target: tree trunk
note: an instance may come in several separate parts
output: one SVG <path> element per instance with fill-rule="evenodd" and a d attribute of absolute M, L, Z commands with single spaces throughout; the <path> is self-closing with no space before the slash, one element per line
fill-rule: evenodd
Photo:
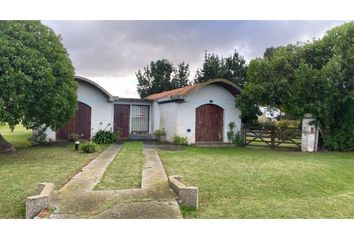
<path fill-rule="evenodd" d="M 1 134 L 0 135 L 0 152 L 15 152 L 16 150 L 12 145 L 3 138 Z"/>

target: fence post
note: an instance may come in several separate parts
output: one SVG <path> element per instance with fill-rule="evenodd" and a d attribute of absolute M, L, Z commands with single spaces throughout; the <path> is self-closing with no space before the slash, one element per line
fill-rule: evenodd
<path fill-rule="evenodd" d="M 316 121 L 315 120 L 312 116 L 311 114 L 305 114 L 302 121 L 302 133 L 301 146 L 301 150 L 304 152 L 312 152 L 317 151 L 317 146 L 318 142 L 316 138 L 318 138 L 318 129 L 312 122 Z"/>
<path fill-rule="evenodd" d="M 275 128 L 273 127 L 271 127 L 271 148 L 274 149 L 275 147 L 275 139 L 276 135 L 275 132 Z"/>

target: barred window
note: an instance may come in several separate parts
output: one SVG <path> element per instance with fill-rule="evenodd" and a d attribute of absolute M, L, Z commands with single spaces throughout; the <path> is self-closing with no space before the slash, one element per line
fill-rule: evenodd
<path fill-rule="evenodd" d="M 149 130 L 149 106 L 143 105 L 132 105 L 132 118 L 131 131 L 137 133 L 141 133 L 148 132 Z"/>

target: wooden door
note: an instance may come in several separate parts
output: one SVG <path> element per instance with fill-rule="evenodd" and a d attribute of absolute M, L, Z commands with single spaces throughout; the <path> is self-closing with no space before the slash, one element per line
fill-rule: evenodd
<path fill-rule="evenodd" d="M 196 142 L 223 142 L 223 127 L 224 115 L 223 117 L 224 110 L 220 107 L 216 105 L 212 104 L 205 104 L 196 108 Z"/>
<path fill-rule="evenodd" d="M 71 134 L 78 134 L 80 135 L 82 139 L 86 139 L 87 140 L 91 138 L 91 107 L 81 102 L 78 102 L 78 109 L 75 114 L 73 118 L 69 120 L 69 121 L 63 128 L 59 129 L 56 133 L 56 138 L 61 140 L 68 139 L 68 135 Z"/>
<path fill-rule="evenodd" d="M 130 120 L 130 105 L 116 104 L 114 106 L 114 132 L 120 131 L 120 138 L 125 139 L 127 139 L 129 136 Z"/>

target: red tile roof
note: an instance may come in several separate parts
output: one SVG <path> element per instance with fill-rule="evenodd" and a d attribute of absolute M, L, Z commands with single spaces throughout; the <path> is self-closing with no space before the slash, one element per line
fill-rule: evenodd
<path fill-rule="evenodd" d="M 236 95 L 240 93 L 241 89 L 236 85 L 230 81 L 225 79 L 213 79 L 215 80 L 210 80 L 203 83 L 196 84 L 172 90 L 154 94 L 148 96 L 144 99 L 157 100 L 163 98 L 172 98 L 178 96 L 186 96 L 198 89 L 207 85 L 212 84 L 220 85 L 221 86 L 228 90 L 231 94 Z"/>

